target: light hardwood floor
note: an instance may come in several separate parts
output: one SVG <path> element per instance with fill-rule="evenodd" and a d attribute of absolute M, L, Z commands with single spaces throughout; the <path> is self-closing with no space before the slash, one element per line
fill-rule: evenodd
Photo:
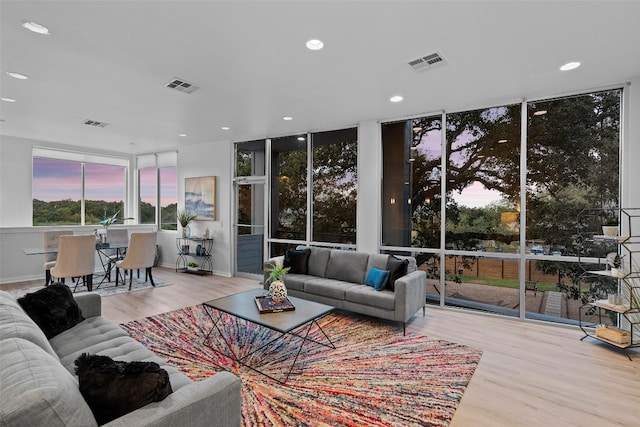
<path fill-rule="evenodd" d="M 640 351 L 632 352 L 632 362 L 624 354 L 589 339 L 580 342 L 582 334 L 578 329 L 553 326 L 461 311 L 427 307 L 426 316 L 419 312 L 407 327 L 408 331 L 428 337 L 461 343 L 483 350 L 482 358 L 450 426 L 640 426 Z M 120 323 L 200 303 L 212 299 L 260 286 L 255 280 L 214 276 L 198 276 L 178 273 L 166 268 L 155 268 L 153 277 L 170 282 L 171 286 L 103 298 L 103 316 Z M 41 281 L 6 285 L 0 285 L 2 289 L 39 286 Z"/>

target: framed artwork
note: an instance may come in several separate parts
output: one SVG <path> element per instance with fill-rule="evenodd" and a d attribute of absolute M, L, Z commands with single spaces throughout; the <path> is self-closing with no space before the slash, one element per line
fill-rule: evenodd
<path fill-rule="evenodd" d="M 185 209 L 193 212 L 197 214 L 196 220 L 216 220 L 216 176 L 209 176 L 207 177 L 199 177 L 185 178 Z"/>

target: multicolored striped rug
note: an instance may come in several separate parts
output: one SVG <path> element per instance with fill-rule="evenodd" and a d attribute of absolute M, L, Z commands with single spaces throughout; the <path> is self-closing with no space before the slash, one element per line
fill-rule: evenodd
<path fill-rule="evenodd" d="M 466 346 L 409 333 L 404 337 L 398 324 L 337 312 L 332 313 L 317 321 L 335 345 L 336 349 L 306 342 L 287 382 L 283 385 L 237 363 L 202 344 L 206 333 L 211 329 L 212 323 L 201 304 L 121 325 L 132 336 L 194 380 L 201 380 L 222 369 L 230 370 L 241 378 L 243 386 L 243 426 L 445 426 L 449 424 L 481 357 L 481 351 Z M 277 378 L 284 378 L 300 345 L 300 338 L 288 336 L 249 357 L 247 362 Z M 225 334 L 232 338 L 235 354 L 255 349 L 275 335 L 268 329 L 224 315 L 221 322 Z M 321 333 L 314 327 L 309 335 L 318 341 L 325 342 Z M 212 334 L 213 344 L 226 351 L 218 334 Z"/>

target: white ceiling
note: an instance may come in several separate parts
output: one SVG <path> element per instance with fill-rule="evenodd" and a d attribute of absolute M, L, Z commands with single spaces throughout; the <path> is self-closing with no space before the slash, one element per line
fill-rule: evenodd
<path fill-rule="evenodd" d="M 0 102 L 1 134 L 130 153 L 140 153 L 174 148 L 193 143 L 247 140 L 309 131 L 335 129 L 364 121 L 393 119 L 444 110 L 452 111 L 586 90 L 622 83 L 640 75 L 640 1 L 271 1 L 51 1 L 1 0 L 1 96 L 16 99 L 16 103 Z M 446 59 L 447 65 L 422 72 L 413 71 L 406 62 L 437 51 Z M 189 96 L 163 87 L 174 77 L 185 79 L 201 88 Z M 26 20 L 49 26 L 52 35 L 45 36 L 26 31 L 20 24 Z M 305 42 L 313 37 L 323 40 L 326 48 L 316 53 L 305 48 Z M 559 72 L 559 66 L 570 61 L 580 61 L 583 65 L 572 72 Z M 111 123 L 101 129 L 82 124 L 87 119 Z M 5 75 L 8 70 L 29 75 L 29 80 L 17 80 Z M 394 94 L 404 95 L 404 101 L 394 105 L 388 100 Z M 294 116 L 292 121 L 282 121 L 284 115 Z"/>

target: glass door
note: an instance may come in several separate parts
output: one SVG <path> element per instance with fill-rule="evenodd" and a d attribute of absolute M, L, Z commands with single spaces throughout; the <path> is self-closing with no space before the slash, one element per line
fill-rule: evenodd
<path fill-rule="evenodd" d="M 236 220 L 234 225 L 236 244 L 236 275 L 251 277 L 255 275 L 263 276 L 263 268 L 265 237 L 265 182 L 264 177 L 241 177 L 236 179 L 235 184 L 236 210 Z"/>

